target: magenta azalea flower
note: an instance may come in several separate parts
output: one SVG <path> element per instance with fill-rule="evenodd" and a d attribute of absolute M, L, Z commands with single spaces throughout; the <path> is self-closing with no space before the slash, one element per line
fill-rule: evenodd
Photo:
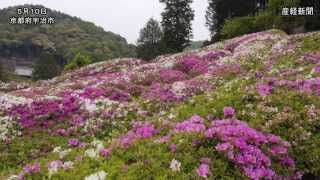
<path fill-rule="evenodd" d="M 316 73 L 320 73 L 320 66 L 317 66 L 317 68 L 316 66 L 314 70 Z"/>
<path fill-rule="evenodd" d="M 246 123 L 238 120 L 232 119 L 225 120 L 219 120 L 213 121 L 210 128 L 205 132 L 205 136 L 210 139 L 215 139 L 222 142 L 216 146 L 217 151 L 226 155 L 230 161 L 234 162 L 238 166 L 244 171 L 245 175 L 252 179 L 260 179 L 262 178 L 271 179 L 275 178 L 276 175 L 271 165 L 271 161 L 273 157 L 278 158 L 282 160 L 281 164 L 290 167 L 294 172 L 294 162 L 288 154 L 288 148 L 290 144 L 276 136 L 268 134 L 265 134 L 249 127 Z M 266 144 L 270 148 L 264 149 Z M 271 153 L 270 157 L 267 155 Z M 283 157 L 287 157 L 284 160 Z"/>
<path fill-rule="evenodd" d="M 133 126 L 133 129 L 128 132 L 124 135 L 118 140 L 121 147 L 125 149 L 129 148 L 129 146 L 139 139 L 145 139 L 150 138 L 159 132 L 158 131 L 151 123 L 145 122 L 147 123 L 141 122 L 135 122 Z"/>
<path fill-rule="evenodd" d="M 40 172 L 40 163 L 35 163 L 33 164 L 29 164 L 25 166 L 24 167 L 23 169 L 25 173 L 30 173 L 28 174 L 36 173 Z"/>
<path fill-rule="evenodd" d="M 288 167 L 294 169 L 295 168 L 295 164 L 294 160 L 290 157 L 289 156 L 285 156 L 282 160 L 281 163 L 283 166 Z"/>
<path fill-rule="evenodd" d="M 207 60 L 214 61 L 220 58 L 220 57 L 224 57 L 228 54 L 224 51 L 220 51 L 216 50 L 218 51 L 212 51 L 203 56 L 203 59 Z"/>
<path fill-rule="evenodd" d="M 100 151 L 100 155 L 104 157 L 110 157 L 111 153 L 111 149 L 104 149 L 106 148 L 103 149 Z"/>
<path fill-rule="evenodd" d="M 77 161 L 81 161 L 85 158 L 82 156 L 78 156 L 74 159 Z"/>
<path fill-rule="evenodd" d="M 134 125 L 135 133 L 138 137 L 143 138 L 149 138 L 156 134 L 157 132 L 157 131 L 152 124 L 148 123 L 146 123 L 142 125 L 140 124 L 136 124 Z"/>
<path fill-rule="evenodd" d="M 264 98 L 271 94 L 271 93 L 273 89 L 273 87 L 268 85 L 260 84 L 258 86 L 257 84 L 257 88 L 256 86 L 258 92 L 260 96 Z"/>
<path fill-rule="evenodd" d="M 192 56 L 190 57 L 186 57 L 179 61 L 176 66 L 175 69 L 179 70 L 187 74 L 189 74 L 195 76 L 206 73 L 208 70 L 208 63 L 202 59 L 196 56 Z"/>
<path fill-rule="evenodd" d="M 171 144 L 169 147 L 171 152 L 174 153 L 176 152 L 177 148 L 178 147 L 174 144 Z"/>
<path fill-rule="evenodd" d="M 209 169 L 210 169 L 208 164 L 206 164 L 202 163 L 197 170 L 197 174 L 201 177 L 206 178 L 208 178 L 209 174 Z"/>
<path fill-rule="evenodd" d="M 160 78 L 161 78 L 163 82 L 168 83 L 172 83 L 178 81 L 186 80 L 187 79 L 187 75 L 184 73 L 180 71 L 176 70 L 161 70 L 160 73 Z"/>
<path fill-rule="evenodd" d="M 69 146 L 72 147 L 77 147 L 79 144 L 80 143 L 78 139 L 72 138 L 74 139 L 70 139 L 68 142 Z"/>
<path fill-rule="evenodd" d="M 228 143 L 221 143 L 216 146 L 216 150 L 220 152 L 225 152 L 233 149 L 233 145 L 227 142 Z"/>
<path fill-rule="evenodd" d="M 54 160 L 56 161 L 52 161 L 48 164 L 48 168 L 51 169 L 58 169 L 62 167 L 63 166 L 63 162 L 59 160 Z"/>
<path fill-rule="evenodd" d="M 197 115 L 196 115 L 194 116 L 193 116 L 189 119 L 175 125 L 174 130 L 175 133 L 192 133 L 201 132 L 205 130 L 206 128 L 204 124 L 203 125 L 204 121 L 203 118 Z"/>
<path fill-rule="evenodd" d="M 202 164 L 211 164 L 211 158 L 207 157 L 203 157 L 205 158 L 201 158 L 200 161 Z"/>
<path fill-rule="evenodd" d="M 200 146 L 201 145 L 201 141 L 197 140 L 192 140 L 192 146 L 195 147 Z"/>
<path fill-rule="evenodd" d="M 80 143 L 79 146 L 79 148 L 84 149 L 86 148 L 87 144 L 85 143 Z"/>
<path fill-rule="evenodd" d="M 235 115 L 235 110 L 231 107 L 225 107 L 223 111 L 224 113 L 225 118 L 233 118 Z"/>
<path fill-rule="evenodd" d="M 320 62 L 320 53 L 319 52 L 317 53 L 308 53 L 304 55 L 304 59 L 308 61 L 313 63 L 317 63 Z"/>

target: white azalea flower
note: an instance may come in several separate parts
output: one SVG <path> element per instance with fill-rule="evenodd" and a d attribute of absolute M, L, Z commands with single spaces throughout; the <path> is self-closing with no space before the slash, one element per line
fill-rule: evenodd
<path fill-rule="evenodd" d="M 99 144 L 103 144 L 103 142 L 99 140 L 96 139 L 92 141 L 91 144 L 91 145 L 96 146 Z"/>
<path fill-rule="evenodd" d="M 97 152 L 100 152 L 103 148 L 104 150 L 104 145 L 102 144 L 97 144 L 96 149 Z"/>
<path fill-rule="evenodd" d="M 53 174 L 57 173 L 60 167 L 61 167 L 62 161 L 56 160 L 58 161 L 53 161 L 49 163 L 48 169 L 48 173 L 50 179 L 51 178 Z"/>
<path fill-rule="evenodd" d="M 98 155 L 98 153 L 94 150 L 96 149 L 87 149 L 85 152 L 85 156 L 92 158 L 96 158 Z"/>
<path fill-rule="evenodd" d="M 99 171 L 101 172 L 98 172 L 89 176 L 85 177 L 85 180 L 105 180 L 105 179 L 107 175 L 108 174 L 104 171 Z"/>
<path fill-rule="evenodd" d="M 170 166 L 170 169 L 171 167 L 172 171 L 176 171 L 174 172 L 179 171 L 180 171 L 181 163 L 175 159 L 172 159 Z"/>
<path fill-rule="evenodd" d="M 74 163 L 71 161 L 68 161 L 64 162 L 62 166 L 65 170 L 72 169 L 74 168 Z"/>
<path fill-rule="evenodd" d="M 178 96 L 184 96 L 184 91 L 185 91 L 187 87 L 185 82 L 179 81 L 172 84 L 172 91 Z"/>
<path fill-rule="evenodd" d="M 51 178 L 53 174 L 57 173 L 58 172 L 58 168 L 48 168 L 48 174 L 49 178 Z"/>
<path fill-rule="evenodd" d="M 62 149 L 59 145 L 57 148 L 56 146 L 53 150 L 53 153 L 60 153 Z"/>
<path fill-rule="evenodd" d="M 17 136 L 22 133 L 14 128 L 16 125 L 16 121 L 15 121 L 10 117 L 6 116 L 4 117 L 0 117 L 0 141 L 6 141 L 8 139 L 12 139 L 16 136 Z"/>
<path fill-rule="evenodd" d="M 176 118 L 175 117 L 175 115 L 171 113 L 170 113 L 168 117 L 170 119 Z"/>
<path fill-rule="evenodd" d="M 59 152 L 59 158 L 62 159 L 66 156 L 71 152 L 71 149 L 69 149 Z"/>
<path fill-rule="evenodd" d="M 84 104 L 86 110 L 87 110 L 91 113 L 96 112 L 98 109 L 95 103 L 88 99 L 85 99 Z"/>
<path fill-rule="evenodd" d="M 94 141 L 90 143 L 94 146 L 95 146 L 97 152 L 100 152 L 103 148 L 104 150 L 104 146 L 102 141 L 98 140 L 94 140 Z"/>
<path fill-rule="evenodd" d="M 25 98 L 21 97 L 14 96 L 9 94 L 5 94 L 0 96 L 0 108 L 3 109 L 8 109 L 15 105 L 26 104 L 28 104 L 32 102 L 32 100 L 30 99 Z"/>
<path fill-rule="evenodd" d="M 6 180 L 19 180 L 19 176 L 17 175 L 12 175 Z"/>

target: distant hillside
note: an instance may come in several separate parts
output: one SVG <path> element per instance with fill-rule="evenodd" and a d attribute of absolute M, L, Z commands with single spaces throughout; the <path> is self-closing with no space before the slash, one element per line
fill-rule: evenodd
<path fill-rule="evenodd" d="M 13 25 L 9 24 L 10 17 L 17 16 L 17 8 L 21 7 L 40 8 L 44 8 L 43 6 L 29 5 L 25 5 L 21 6 L 15 6 L 4 9 L 0 9 L 0 57 L 18 57 L 36 59 L 43 50 L 49 50 L 59 56 L 64 60 L 72 58 L 75 52 L 80 51 L 85 54 L 91 56 L 93 61 L 99 61 L 111 58 L 122 57 L 130 57 L 135 56 L 134 46 L 128 44 L 125 38 L 111 32 L 107 32 L 92 23 L 84 21 L 76 17 L 72 17 L 66 14 L 53 10 L 47 9 L 48 14 L 47 17 L 55 17 L 56 24 L 50 25 Z"/>
<path fill-rule="evenodd" d="M 201 48 L 204 42 L 205 41 L 194 41 L 192 42 L 191 43 L 187 48 L 186 46 L 185 51 L 197 49 Z"/>

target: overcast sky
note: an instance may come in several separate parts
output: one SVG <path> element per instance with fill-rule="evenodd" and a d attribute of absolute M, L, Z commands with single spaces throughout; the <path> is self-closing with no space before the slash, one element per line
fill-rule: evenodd
<path fill-rule="evenodd" d="M 40 4 L 52 9 L 60 11 L 70 15 L 79 17 L 84 20 L 93 22 L 97 25 L 102 27 L 106 30 L 119 34 L 127 39 L 131 43 L 135 43 L 138 37 L 140 29 L 142 28 L 149 18 L 153 17 L 158 20 L 160 20 L 160 15 L 163 8 L 163 5 L 159 3 L 159 0 L 62 0 L 0 0 L 0 9 L 10 6 L 26 4 Z M 209 38 L 209 33 L 205 26 L 205 12 L 207 5 L 207 0 L 193 0 L 195 1 L 192 5 L 196 15 L 193 24 L 193 28 L 194 40 L 204 40 Z"/>

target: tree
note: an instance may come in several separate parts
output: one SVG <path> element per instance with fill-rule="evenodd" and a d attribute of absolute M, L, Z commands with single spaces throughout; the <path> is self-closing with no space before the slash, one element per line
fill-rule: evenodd
<path fill-rule="evenodd" d="M 299 5 L 299 6 L 304 7 L 313 7 L 314 9 L 314 16 L 306 16 L 305 19 L 305 27 L 307 31 L 312 31 L 319 30 L 320 28 L 320 22 L 319 18 L 320 14 L 320 1 L 318 0 L 300 0 Z"/>
<path fill-rule="evenodd" d="M 79 52 L 78 52 L 72 60 L 65 66 L 64 70 L 73 70 L 77 68 L 78 68 L 91 64 L 91 60 L 89 56 L 84 55 Z"/>
<path fill-rule="evenodd" d="M 220 27 L 222 24 L 222 20 L 217 11 L 218 0 L 209 0 L 209 6 L 207 7 L 206 14 L 205 19 L 206 17 L 206 25 L 208 28 L 210 32 L 212 39 L 212 41 L 217 41 L 218 35 L 219 33 L 220 35 Z"/>
<path fill-rule="evenodd" d="M 255 15 L 259 10 L 260 8 L 263 9 L 265 8 L 266 0 L 213 0 L 209 0 L 209 5 L 206 12 L 206 25 L 211 33 L 212 39 L 212 41 L 218 41 L 221 37 L 220 38 L 221 33 L 221 29 L 226 20 L 235 17 L 239 17 L 251 15 Z"/>
<path fill-rule="evenodd" d="M 162 31 L 158 21 L 154 20 L 156 19 L 151 18 L 146 24 L 144 28 L 140 30 L 140 34 L 137 45 L 137 54 L 138 58 L 143 58 L 141 59 L 149 60 L 154 58 L 161 54 L 161 45 Z"/>
<path fill-rule="evenodd" d="M 301 27 L 303 27 L 304 21 L 303 17 L 295 16 L 282 16 L 282 9 L 285 7 L 298 7 L 298 0 L 268 0 L 268 8 L 264 9 L 260 0 L 258 7 L 262 6 L 261 10 L 264 10 L 254 16 L 250 15 L 241 17 L 235 17 L 231 19 L 227 19 L 224 23 L 221 30 L 220 34 L 220 38 L 227 38 L 227 39 L 242 35 L 260 31 L 264 31 L 268 29 L 275 28 L 283 30 L 289 33 L 294 33 L 297 31 L 302 31 Z"/>
<path fill-rule="evenodd" d="M 298 7 L 299 5 L 300 0 L 269 0 L 268 5 L 268 9 L 267 7 L 266 13 L 268 13 L 271 18 L 273 22 L 272 23 L 273 28 L 281 29 L 282 30 L 288 33 L 295 33 L 295 29 L 304 26 L 304 17 L 300 16 L 282 16 L 282 10 L 283 8 L 294 7 Z"/>
<path fill-rule="evenodd" d="M 320 15 L 320 1 L 318 0 L 269 0 L 268 3 L 268 7 L 266 11 L 274 21 L 273 24 L 276 28 L 282 29 L 288 33 L 296 33 L 295 29 L 298 29 L 297 33 L 298 32 L 319 30 L 320 28 L 319 13 Z M 314 16 L 281 16 L 281 12 L 284 7 L 288 8 L 293 7 L 313 7 L 314 9 Z M 302 26 L 305 29 L 299 30 Z"/>
<path fill-rule="evenodd" d="M 191 22 L 194 18 L 194 12 L 190 5 L 194 0 L 160 0 L 161 3 L 165 4 L 165 8 L 161 15 L 162 15 L 162 19 L 161 24 L 163 28 L 163 42 L 165 46 L 165 53 L 172 52 L 181 52 L 186 47 L 190 44 L 192 36 L 192 31 Z"/>
<path fill-rule="evenodd" d="M 7 78 L 4 71 L 5 71 L 4 68 L 3 64 L 2 64 L 0 60 L 0 81 L 6 81 L 7 79 Z"/>
<path fill-rule="evenodd" d="M 252 33 L 256 31 L 256 28 L 254 23 L 255 21 L 254 16 L 246 16 L 242 17 L 237 17 L 226 21 L 223 26 L 221 30 L 221 38 L 226 39 L 230 39 L 241 35 L 246 34 Z"/>
<path fill-rule="evenodd" d="M 52 78 L 56 76 L 60 73 L 60 68 L 56 61 L 55 56 L 47 52 L 44 52 L 36 63 L 32 74 L 32 78 L 35 80 L 47 80 Z"/>

